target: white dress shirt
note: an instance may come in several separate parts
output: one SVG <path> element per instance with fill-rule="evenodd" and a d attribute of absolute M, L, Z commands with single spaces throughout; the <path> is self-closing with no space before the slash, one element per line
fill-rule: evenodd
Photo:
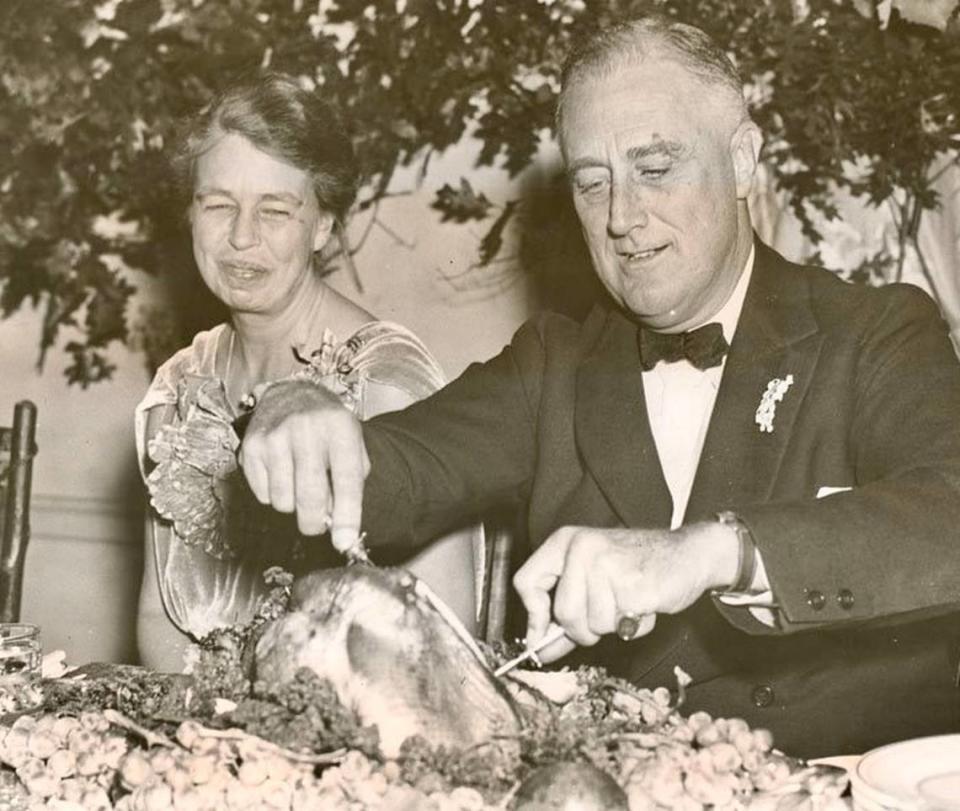
<path fill-rule="evenodd" d="M 647 411 L 660 462 L 673 502 L 671 529 L 679 527 L 683 521 L 713 408 L 726 362 L 726 356 L 720 365 L 701 371 L 685 360 L 672 363 L 659 363 L 652 369 L 642 374 Z M 753 268 L 754 252 L 753 247 L 736 286 L 725 304 L 709 322 L 720 322 L 726 342 L 732 343 Z"/>
<path fill-rule="evenodd" d="M 652 369 L 642 373 L 647 412 L 660 463 L 673 503 L 671 530 L 682 525 L 715 401 L 726 362 L 726 356 L 720 365 L 701 371 L 685 360 L 672 363 L 659 363 Z M 732 344 L 753 268 L 755 251 L 752 247 L 737 284 L 726 303 L 709 321 L 720 323 L 727 343 Z M 762 559 L 757 551 L 757 569 L 749 595 L 725 594 L 721 599 L 732 604 L 749 604 L 753 606 L 768 606 L 773 603 Z M 768 610 L 759 613 L 751 609 L 760 620 L 771 624 Z"/>

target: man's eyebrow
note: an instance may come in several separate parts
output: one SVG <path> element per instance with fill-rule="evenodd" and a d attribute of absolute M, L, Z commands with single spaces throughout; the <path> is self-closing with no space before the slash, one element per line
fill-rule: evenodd
<path fill-rule="evenodd" d="M 260 196 L 261 201 L 283 202 L 298 206 L 302 206 L 304 202 L 300 197 L 292 193 L 286 192 L 279 192 L 275 193 L 267 193 Z"/>
<path fill-rule="evenodd" d="M 629 148 L 626 153 L 628 160 L 632 162 L 653 156 L 665 156 L 675 160 L 685 153 L 686 149 L 680 142 L 658 140 L 648 144 Z M 603 160 L 592 157 L 585 157 L 573 161 L 568 164 L 566 174 L 572 177 L 578 170 L 594 168 L 607 168 L 608 164 Z"/>
<path fill-rule="evenodd" d="M 675 159 L 681 156 L 685 150 L 682 144 L 672 141 L 655 140 L 654 142 L 646 145 L 632 147 L 627 150 L 627 158 L 631 161 L 635 161 L 652 156 L 664 156 Z"/>

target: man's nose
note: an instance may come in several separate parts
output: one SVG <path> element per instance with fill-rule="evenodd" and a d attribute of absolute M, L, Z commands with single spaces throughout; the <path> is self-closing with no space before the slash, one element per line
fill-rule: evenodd
<path fill-rule="evenodd" d="M 241 209 L 235 216 L 231 227 L 229 240 L 232 247 L 237 250 L 243 250 L 257 245 L 260 241 L 258 221 L 254 212 Z"/>
<path fill-rule="evenodd" d="M 611 191 L 608 228 L 612 236 L 624 236 L 637 227 L 645 227 L 648 222 L 647 202 L 643 190 L 624 184 L 614 184 Z"/>

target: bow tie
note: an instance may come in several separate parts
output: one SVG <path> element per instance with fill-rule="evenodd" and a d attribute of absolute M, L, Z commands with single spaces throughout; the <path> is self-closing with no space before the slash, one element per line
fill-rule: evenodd
<path fill-rule="evenodd" d="M 636 333 L 641 365 L 644 371 L 650 371 L 661 361 L 672 363 L 685 359 L 698 369 L 703 370 L 720 365 L 729 348 L 728 344 L 724 337 L 722 327 L 718 322 L 712 322 L 689 332 L 673 333 L 660 333 L 640 327 Z"/>

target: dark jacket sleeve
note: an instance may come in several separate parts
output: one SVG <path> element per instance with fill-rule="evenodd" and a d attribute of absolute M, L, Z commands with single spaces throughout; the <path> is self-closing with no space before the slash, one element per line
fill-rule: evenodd
<path fill-rule="evenodd" d="M 510 344 L 489 362 L 472 364 L 462 375 L 435 394 L 403 410 L 378 416 L 364 424 L 364 438 L 372 467 L 364 489 L 363 528 L 372 547 L 386 544 L 421 545 L 442 533 L 483 517 L 495 505 L 522 498 L 530 485 L 535 464 L 536 421 L 544 360 L 543 345 L 538 321 L 530 321 L 518 330 Z"/>
<path fill-rule="evenodd" d="M 855 386 L 855 407 L 849 421 L 848 452 L 855 479 L 852 489 L 822 498 L 738 506 L 738 512 L 756 538 L 780 611 L 780 630 L 793 631 L 826 624 L 859 621 L 899 622 L 960 608 L 960 366 L 937 308 L 925 294 L 904 284 L 884 291 L 885 306 L 875 310 L 859 332 L 850 351 L 857 357 L 847 370 L 848 380 L 835 379 L 835 385 Z M 762 630 L 740 610 L 721 609 L 744 630 Z"/>

